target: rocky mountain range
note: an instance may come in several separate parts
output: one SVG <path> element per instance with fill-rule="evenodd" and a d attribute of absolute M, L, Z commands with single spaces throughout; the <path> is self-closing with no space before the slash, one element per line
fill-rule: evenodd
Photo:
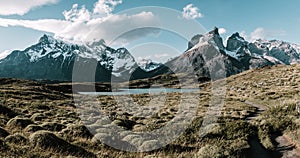
<path fill-rule="evenodd" d="M 258 40 L 251 42 L 247 41 L 237 33 L 228 38 L 226 47 L 224 46 L 222 37 L 220 35 L 217 27 L 215 29 L 204 35 L 196 35 L 188 42 L 188 49 L 181 55 L 171 60 L 164 64 L 156 63 L 150 60 L 144 60 L 138 64 L 128 50 L 124 48 L 114 49 L 106 45 L 103 40 L 85 44 L 73 44 L 56 39 L 49 35 L 45 35 L 40 38 L 37 44 L 31 46 L 21 51 L 17 50 L 12 52 L 5 58 L 0 60 L 0 77 L 21 78 L 37 80 L 48 80 L 71 81 L 73 72 L 74 62 L 82 70 L 79 79 L 81 81 L 93 81 L 94 79 L 86 78 L 87 75 L 95 72 L 95 81 L 108 82 L 112 80 L 124 81 L 138 79 L 153 77 L 158 75 L 174 73 L 179 73 L 192 74 L 197 76 L 199 80 L 204 81 L 211 79 L 213 74 L 220 74 L 222 69 L 227 77 L 241 72 L 250 69 L 279 64 L 284 64 L 288 65 L 300 62 L 300 46 L 286 42 L 277 40 Z M 90 66 L 95 65 L 96 69 Z"/>
<path fill-rule="evenodd" d="M 219 79 L 215 76 L 213 77 L 210 75 L 216 75 L 221 73 L 221 77 L 226 77 L 251 69 L 280 64 L 290 65 L 300 62 L 300 49 L 299 45 L 294 44 L 278 40 L 263 40 L 259 39 L 252 42 L 246 41 L 239 33 L 235 33 L 228 38 L 226 47 L 219 33 L 218 28 L 217 28 L 204 35 L 197 34 L 189 41 L 187 50 L 180 56 L 164 64 L 170 67 L 176 73 L 188 73 L 197 75 L 200 80 L 209 80 L 212 78 Z M 224 73 L 220 72 L 223 68 Z"/>
<path fill-rule="evenodd" d="M 144 69 L 140 68 L 131 54 L 124 48 L 114 49 L 105 45 L 105 42 L 102 40 L 95 42 L 81 45 L 68 43 L 54 38 L 48 35 L 44 35 L 39 39 L 38 43 L 29 47 L 22 51 L 14 51 L 5 58 L 0 61 L 0 76 L 2 77 L 21 78 L 39 80 L 48 80 L 71 81 L 73 72 L 74 65 L 76 62 L 77 67 L 80 67 L 81 78 L 77 79 L 84 81 L 93 81 L 93 79 L 85 78 L 88 75 L 96 72 L 95 78 L 96 81 L 110 81 L 112 77 L 114 78 L 127 79 L 129 75 L 127 74 L 133 75 L 138 72 L 141 75 L 134 75 L 144 77 L 147 72 L 148 65 L 154 63 L 146 63 Z M 97 67 L 95 72 L 88 72 L 95 70 L 92 66 Z"/>

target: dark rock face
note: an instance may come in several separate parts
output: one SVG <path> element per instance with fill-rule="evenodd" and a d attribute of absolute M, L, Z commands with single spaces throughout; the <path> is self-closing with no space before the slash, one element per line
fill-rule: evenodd
<path fill-rule="evenodd" d="M 200 79 L 207 79 L 212 78 L 217 79 L 236 74 L 247 69 L 242 63 L 226 54 L 226 50 L 223 44 L 223 41 L 218 32 L 217 28 L 207 34 L 200 37 L 201 38 L 196 45 L 198 44 L 199 46 L 195 48 L 190 49 L 180 56 L 165 64 L 169 67 L 171 67 L 174 73 L 188 73 L 196 75 Z"/>
<path fill-rule="evenodd" d="M 227 40 L 227 44 L 226 49 L 230 51 L 233 51 L 239 49 L 239 48 L 247 46 L 247 43 L 244 38 L 239 35 L 239 33 L 235 33 Z"/>
<path fill-rule="evenodd" d="M 216 27 L 215 26 L 214 30 L 210 31 L 209 34 L 210 35 L 212 36 L 213 41 L 217 46 L 220 50 L 224 50 L 225 48 L 223 44 L 223 40 L 219 33 L 219 29 Z"/>

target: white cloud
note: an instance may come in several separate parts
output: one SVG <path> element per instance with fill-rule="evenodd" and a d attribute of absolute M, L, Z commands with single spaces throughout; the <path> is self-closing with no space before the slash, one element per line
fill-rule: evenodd
<path fill-rule="evenodd" d="M 103 19 L 100 21 L 96 19 L 91 21 L 86 24 L 91 27 L 91 31 L 94 33 L 90 33 L 86 38 L 89 39 L 93 39 L 102 36 L 105 40 L 109 42 L 109 43 L 117 41 L 118 42 L 125 43 L 150 34 L 155 34 L 157 33 L 157 29 L 152 29 L 158 27 L 158 22 L 155 16 L 150 12 L 142 12 L 137 14 L 131 15 L 124 14 L 118 15 L 112 15 L 108 17 Z"/>
<path fill-rule="evenodd" d="M 169 53 L 159 53 L 155 54 L 152 56 L 153 55 L 139 56 L 136 58 L 138 62 L 140 62 L 144 60 L 153 60 L 159 62 L 164 62 L 171 57 Z"/>
<path fill-rule="evenodd" d="M 59 1 L 57 0 L 0 0 L 0 15 L 23 15 L 25 14 L 34 8 L 39 7 L 44 5 L 53 4 Z"/>
<path fill-rule="evenodd" d="M 120 4 L 122 4 L 122 0 L 100 0 L 96 3 L 95 3 L 93 12 L 95 16 L 96 15 L 101 16 L 105 16 L 110 15 L 113 11 L 115 7 L 116 6 Z"/>
<path fill-rule="evenodd" d="M 78 22 L 82 22 L 89 21 L 91 17 L 91 15 L 89 11 L 84 7 L 86 6 L 82 6 L 82 8 L 80 9 L 78 9 L 78 4 L 74 4 L 71 10 L 67 11 L 64 11 L 63 14 L 65 18 L 67 21 Z"/>
<path fill-rule="evenodd" d="M 39 20 L 22 20 L 10 19 L 6 19 L 0 18 L 0 26 L 4 27 L 15 26 L 20 26 L 28 28 L 32 28 L 32 29 L 41 31 L 50 32 L 52 33 L 59 32 L 59 30 L 63 30 L 66 26 L 70 25 L 71 23 L 67 21 L 51 19 Z"/>
<path fill-rule="evenodd" d="M 282 30 L 267 30 L 261 27 L 256 28 L 253 32 L 252 31 L 249 35 L 244 31 L 241 32 L 241 36 L 245 38 L 245 39 L 249 41 L 253 41 L 259 39 L 264 39 L 273 38 L 278 36 L 282 36 L 286 35 L 286 31 Z"/>
<path fill-rule="evenodd" d="M 247 31 L 241 31 L 240 34 L 240 36 L 247 40 L 248 40 L 248 36 L 246 32 Z"/>
<path fill-rule="evenodd" d="M 192 19 L 201 18 L 205 16 L 203 14 L 199 12 L 199 8 L 195 7 L 193 4 L 189 4 L 183 8 L 183 13 L 182 11 L 183 18 L 188 19 Z"/>
<path fill-rule="evenodd" d="M 224 28 L 219 28 L 219 34 L 223 34 L 227 33 L 227 30 Z"/>
<path fill-rule="evenodd" d="M 266 39 L 268 35 L 267 34 L 266 30 L 265 29 L 260 27 L 260 28 L 255 29 L 252 33 L 251 31 L 250 38 L 251 41 L 258 39 Z"/>
<path fill-rule="evenodd" d="M 154 57 L 158 59 L 165 58 L 165 57 L 169 57 L 170 55 L 167 53 L 161 53 L 159 54 L 155 54 Z"/>
<path fill-rule="evenodd" d="M 144 60 L 151 60 L 152 58 L 152 56 L 139 56 L 136 58 L 137 62 L 140 62 Z"/>
<path fill-rule="evenodd" d="M 144 37 L 145 35 L 157 33 L 157 28 L 156 30 L 150 29 L 158 26 L 158 22 L 155 16 L 150 12 L 143 12 L 136 14 L 132 15 L 122 14 L 121 15 L 113 14 L 111 13 L 116 5 L 121 4 L 122 1 L 118 0 L 99 0 L 95 5 L 94 11 L 92 13 L 83 6 L 80 7 L 75 3 L 70 10 L 62 12 L 65 18 L 64 20 L 51 19 L 31 20 L 26 20 L 6 19 L 0 18 L 0 26 L 4 27 L 15 26 L 20 26 L 46 32 L 54 33 L 55 36 L 60 38 L 64 40 L 75 42 L 86 42 L 103 39 L 110 45 L 112 41 L 116 43 L 122 40 L 122 44 L 141 37 Z M 105 8 L 106 10 L 103 15 L 99 15 L 102 14 L 98 9 L 101 8 Z M 117 37 L 119 41 L 115 41 Z"/>

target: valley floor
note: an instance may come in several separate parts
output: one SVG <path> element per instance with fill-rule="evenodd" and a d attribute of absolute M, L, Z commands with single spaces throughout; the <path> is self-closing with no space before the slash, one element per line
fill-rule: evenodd
<path fill-rule="evenodd" d="M 157 94 L 145 94 L 121 96 L 117 97 L 111 96 L 104 96 L 90 97 L 63 91 L 59 84 L 55 87 L 29 81 L 10 79 L 0 79 L 0 157 L 102 157 L 201 157 L 205 158 L 214 157 L 259 157 L 299 157 L 300 133 L 300 121 L 298 112 L 300 91 L 300 65 L 284 66 L 277 66 L 247 71 L 226 79 L 226 95 L 223 106 L 210 114 L 212 94 L 212 84 L 208 83 L 199 85 L 202 91 L 188 94 L 179 93 Z M 167 145 L 160 148 L 161 139 L 150 137 L 146 139 L 135 134 L 153 131 L 166 126 L 171 121 L 178 118 L 186 118 L 193 115 L 191 120 L 178 121 L 175 127 L 167 129 L 163 132 L 170 133 L 175 132 L 183 124 L 188 126 L 178 138 L 174 139 Z M 117 150 L 102 142 L 106 142 L 112 145 L 123 144 L 125 149 L 138 152 L 129 152 Z M 206 126 L 202 126 L 208 115 L 213 113 L 216 117 L 214 121 Z M 187 113 L 182 113 L 182 108 L 190 107 Z M 152 151 L 140 152 L 152 148 L 159 148 Z M 200 134 L 202 129 L 205 129 L 205 135 Z M 118 134 L 109 133 L 113 131 Z"/>

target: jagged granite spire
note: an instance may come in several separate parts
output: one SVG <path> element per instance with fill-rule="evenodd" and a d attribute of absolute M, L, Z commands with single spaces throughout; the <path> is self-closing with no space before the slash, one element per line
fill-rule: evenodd
<path fill-rule="evenodd" d="M 232 34 L 233 35 L 228 38 L 233 38 L 238 39 L 245 40 L 245 38 L 241 36 L 240 35 L 237 31 L 236 33 Z"/>
<path fill-rule="evenodd" d="M 214 27 L 214 29 L 213 30 L 209 32 L 209 34 L 218 35 L 219 37 L 220 33 L 219 35 L 219 31 L 218 27 Z"/>
<path fill-rule="evenodd" d="M 53 43 L 54 40 L 55 42 L 55 40 L 51 35 L 47 35 L 45 34 L 39 39 L 39 43 L 47 43 L 45 44 L 49 43 Z"/>
<path fill-rule="evenodd" d="M 214 27 L 214 29 L 208 33 L 204 35 L 200 34 L 198 34 L 192 37 L 193 38 L 189 41 L 188 45 L 188 49 L 187 50 L 191 49 L 193 47 L 199 43 L 201 38 L 203 37 L 204 39 L 202 40 L 206 41 L 210 41 L 215 43 L 219 49 L 224 50 L 222 49 L 226 49 L 225 48 L 223 44 L 223 40 L 220 35 L 219 33 L 219 29 L 216 27 Z"/>
<path fill-rule="evenodd" d="M 228 38 L 227 43 L 226 49 L 230 51 L 234 51 L 244 46 L 247 46 L 248 44 L 248 43 L 243 37 L 239 36 L 241 35 L 237 32 L 235 33 L 231 36 Z"/>

